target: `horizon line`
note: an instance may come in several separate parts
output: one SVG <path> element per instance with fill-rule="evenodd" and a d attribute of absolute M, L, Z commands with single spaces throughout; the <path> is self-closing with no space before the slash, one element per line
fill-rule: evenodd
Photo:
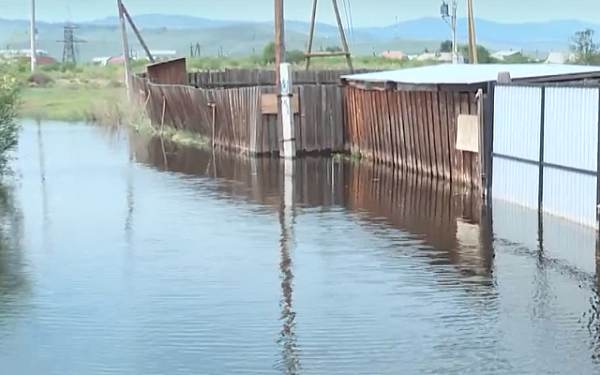
<path fill-rule="evenodd" d="M 140 14 L 132 14 L 132 18 L 147 16 L 178 17 L 194 18 L 200 20 L 214 21 L 226 23 L 228 22 L 235 23 L 262 24 L 274 22 L 272 21 L 257 21 L 247 20 L 221 19 L 204 17 L 192 16 L 181 14 L 142 13 Z M 545 21 L 504 22 L 496 21 L 481 17 L 475 17 L 476 20 L 484 21 L 501 25 L 515 25 L 538 24 L 542 24 L 571 21 L 600 26 L 600 24 L 573 18 L 559 19 L 552 19 Z M 66 22 L 70 22 L 76 24 L 89 24 L 114 18 L 119 18 L 115 15 L 84 21 L 77 21 L 73 20 L 61 21 L 48 21 L 38 18 L 36 22 L 54 25 L 61 25 Z M 436 19 L 439 17 L 427 16 L 411 19 L 389 24 L 382 26 L 365 26 L 355 27 L 352 29 L 383 28 L 426 19 Z M 0 17 L 0 21 L 17 22 L 30 22 L 29 19 L 9 18 L 4 18 Z M 307 20 L 288 18 L 284 21 L 294 22 L 311 23 Z M 336 24 L 325 22 L 317 22 L 317 24 L 335 26 Z M 464 20 L 468 17 L 458 17 L 459 20 Z"/>

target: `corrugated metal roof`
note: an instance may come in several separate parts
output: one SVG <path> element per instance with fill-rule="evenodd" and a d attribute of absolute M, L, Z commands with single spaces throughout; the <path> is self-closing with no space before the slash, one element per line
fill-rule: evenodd
<path fill-rule="evenodd" d="M 442 64 L 436 65 L 388 71 L 341 76 L 341 78 L 351 81 L 380 82 L 391 82 L 411 84 L 471 84 L 496 81 L 499 72 L 509 71 L 512 79 L 521 79 L 537 77 L 567 75 L 567 74 L 600 73 L 600 67 L 560 64 Z"/>

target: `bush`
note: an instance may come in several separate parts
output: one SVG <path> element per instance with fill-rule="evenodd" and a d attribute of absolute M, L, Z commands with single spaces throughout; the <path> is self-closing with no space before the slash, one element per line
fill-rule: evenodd
<path fill-rule="evenodd" d="M 52 82 L 52 78 L 47 75 L 47 74 L 40 72 L 34 72 L 28 79 L 28 83 L 29 83 L 35 86 L 44 87 L 48 85 L 48 84 Z"/>
<path fill-rule="evenodd" d="M 20 86 L 18 81 L 14 75 L 2 71 L 2 67 L 0 67 L 0 172 L 4 172 L 10 159 L 10 152 L 18 145 L 19 127 L 17 120 L 18 110 L 20 102 Z"/>

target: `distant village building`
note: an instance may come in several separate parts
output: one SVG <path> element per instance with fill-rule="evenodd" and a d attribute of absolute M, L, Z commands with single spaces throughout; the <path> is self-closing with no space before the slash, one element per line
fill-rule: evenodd
<path fill-rule="evenodd" d="M 172 59 L 178 57 L 177 52 L 176 50 L 150 50 L 150 54 L 157 60 L 159 61 Z M 146 59 L 147 57 L 145 53 L 146 52 L 138 52 L 138 58 L 142 59 Z"/>
<path fill-rule="evenodd" d="M 47 55 L 42 55 L 40 56 L 36 56 L 36 64 L 39 65 L 49 65 L 58 64 L 57 60 L 51 56 Z M 31 57 L 29 56 L 21 56 L 23 57 L 18 57 L 19 60 L 30 63 L 31 61 Z"/>
<path fill-rule="evenodd" d="M 8 60 L 19 60 L 29 62 L 31 61 L 31 50 L 27 49 L 22 49 L 20 50 L 0 50 L 0 58 Z M 49 54 L 46 50 L 38 49 L 36 52 L 36 61 L 38 65 L 48 65 L 57 64 L 58 62 L 56 59 L 49 55 Z"/>
<path fill-rule="evenodd" d="M 112 57 L 108 58 L 104 64 L 104 65 L 115 64 L 122 64 L 126 61 L 125 60 L 124 56 L 115 56 L 117 57 Z"/>
<path fill-rule="evenodd" d="M 509 59 L 512 57 L 522 56 L 522 52 L 517 50 L 510 50 L 506 51 L 498 51 L 494 53 L 491 54 L 490 57 L 497 60 L 502 61 Z"/>
<path fill-rule="evenodd" d="M 407 55 L 404 52 L 400 51 L 394 51 L 389 50 L 382 52 L 379 57 L 387 58 L 391 59 L 404 60 L 408 59 Z"/>
<path fill-rule="evenodd" d="M 545 63 L 552 64 L 563 64 L 574 61 L 575 59 L 575 55 L 571 53 L 570 54 L 566 54 L 562 52 L 550 52 L 546 60 L 545 59 Z"/>
<path fill-rule="evenodd" d="M 447 62 L 453 62 L 453 52 L 426 52 L 417 56 L 415 60 L 422 61 L 427 61 L 432 60 L 430 61 Z M 464 63 L 464 55 L 458 53 L 458 63 Z"/>
<path fill-rule="evenodd" d="M 104 66 L 110 64 L 124 64 L 124 58 L 123 54 L 118 56 L 106 57 L 96 57 L 92 59 L 92 64 Z M 177 51 L 173 50 L 150 50 L 151 55 L 153 56 L 156 61 L 162 61 L 172 59 L 178 57 Z M 130 56 L 131 60 L 149 60 L 145 52 L 146 51 L 131 51 Z"/>
<path fill-rule="evenodd" d="M 111 57 L 96 57 L 92 59 L 92 64 L 95 65 L 105 66 Z"/>

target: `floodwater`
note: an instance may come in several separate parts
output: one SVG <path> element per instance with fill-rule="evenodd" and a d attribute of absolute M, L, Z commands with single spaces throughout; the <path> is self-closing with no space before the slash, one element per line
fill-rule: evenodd
<path fill-rule="evenodd" d="M 383 168 L 324 159 L 297 162 L 294 189 L 285 186 L 283 168 L 278 161 L 261 160 L 253 162 L 236 156 L 181 149 L 161 142 L 107 136 L 100 129 L 81 125 L 25 123 L 15 168 L 17 182 L 1 189 L 0 296 L 0 373 L 9 375 L 204 374 L 596 374 L 599 370 L 598 306 L 594 232 L 497 202 L 485 210 L 464 191 Z M 285 206 L 285 190 L 294 200 L 294 206 Z"/>

